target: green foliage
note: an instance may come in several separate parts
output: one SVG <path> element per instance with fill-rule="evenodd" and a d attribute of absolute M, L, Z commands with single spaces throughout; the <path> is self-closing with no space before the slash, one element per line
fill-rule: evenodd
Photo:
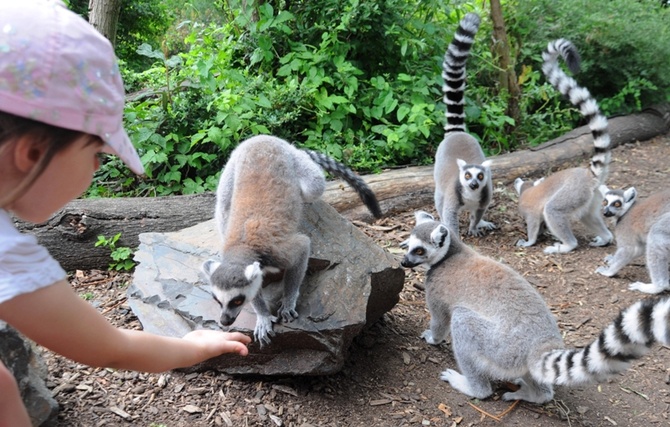
<path fill-rule="evenodd" d="M 541 54 L 548 40 L 563 36 L 574 40 L 583 56 L 583 72 L 575 77 L 595 95 L 607 115 L 642 107 L 668 91 L 669 30 L 659 24 L 667 20 L 667 12 L 652 6 L 651 0 L 632 2 L 613 0 L 604 7 L 599 2 L 568 0 L 562 2 L 509 0 L 503 4 L 522 94 L 519 100 L 520 120 L 516 123 L 506 115 L 510 95 L 498 89 L 498 73 L 489 42 L 492 27 L 482 2 L 452 2 L 445 0 L 326 0 L 318 2 L 250 1 L 230 0 L 212 7 L 202 0 L 177 8 L 175 0 L 166 0 L 160 4 L 178 12 L 179 24 L 173 26 L 162 41 L 150 40 L 138 45 L 135 54 L 151 65 L 137 72 L 137 60 L 121 61 L 124 80 L 131 93 L 125 115 L 125 127 L 139 150 L 147 172 L 146 177 L 136 178 L 114 157 L 104 162 L 89 196 L 191 194 L 215 189 L 221 169 L 233 148 L 242 140 L 257 133 L 271 133 L 301 146 L 324 152 L 362 172 L 374 172 L 388 166 L 431 163 L 436 148 L 443 136 L 444 112 L 441 89 L 441 61 L 461 17 L 468 11 L 480 12 L 482 24 L 467 67 L 466 111 L 468 128 L 490 155 L 544 142 L 584 122 L 577 111 L 548 84 L 540 72 Z"/>
<path fill-rule="evenodd" d="M 174 18 L 171 11 L 166 2 L 161 0 L 125 0 L 121 2 L 115 45 L 116 54 L 134 69 L 138 70 L 151 64 L 146 58 L 136 52 L 137 46 L 144 42 L 156 46 L 160 46 L 162 37 L 166 32 Z M 69 0 L 68 7 L 88 20 L 89 0 Z"/>
<path fill-rule="evenodd" d="M 98 236 L 97 242 L 95 244 L 95 248 L 100 246 L 110 248 L 112 261 L 108 268 L 119 271 L 127 271 L 131 270 L 135 267 L 135 263 L 132 259 L 133 251 L 130 247 L 117 246 L 117 243 L 122 233 L 118 233 L 109 239 L 102 235 Z"/>
<path fill-rule="evenodd" d="M 82 299 L 86 300 L 84 301 L 89 301 L 93 299 L 95 295 L 91 292 L 87 292 L 80 295 Z"/>
<path fill-rule="evenodd" d="M 641 0 L 637 1 L 613 0 L 605 2 L 586 0 L 568 0 L 560 1 L 542 0 L 524 1 L 515 0 L 507 2 L 508 23 L 522 48 L 518 60 L 523 63 L 536 63 L 540 61 L 539 54 L 549 40 L 562 37 L 572 40 L 579 49 L 582 59 L 582 71 L 575 77 L 579 83 L 587 87 L 600 103 L 605 113 L 609 115 L 631 112 L 640 106 L 667 100 L 667 95 L 670 91 L 670 75 L 667 71 L 670 66 L 670 11 L 655 0 Z"/>

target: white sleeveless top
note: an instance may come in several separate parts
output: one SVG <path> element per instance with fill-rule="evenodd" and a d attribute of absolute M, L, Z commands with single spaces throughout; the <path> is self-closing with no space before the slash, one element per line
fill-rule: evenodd
<path fill-rule="evenodd" d="M 10 215 L 4 210 L 0 209 L 0 304 L 21 294 L 32 292 L 60 281 L 66 278 L 66 273 L 59 264 L 48 252 L 46 248 L 38 244 L 37 239 L 33 236 L 20 233 L 14 226 Z"/>

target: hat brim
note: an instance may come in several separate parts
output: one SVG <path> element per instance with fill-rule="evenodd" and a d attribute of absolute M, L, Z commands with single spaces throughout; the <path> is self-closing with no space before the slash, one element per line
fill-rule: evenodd
<path fill-rule="evenodd" d="M 105 141 L 105 145 L 102 151 L 118 156 L 132 171 L 138 175 L 144 175 L 144 168 L 138 153 L 137 152 L 123 127 L 120 127 L 118 131 L 113 134 Z"/>

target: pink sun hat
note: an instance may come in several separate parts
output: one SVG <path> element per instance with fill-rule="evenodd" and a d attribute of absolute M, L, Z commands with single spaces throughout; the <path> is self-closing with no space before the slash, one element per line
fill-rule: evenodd
<path fill-rule="evenodd" d="M 55 126 L 92 134 L 101 138 L 106 144 L 104 151 L 117 155 L 134 173 L 143 174 L 144 169 L 138 154 L 123 127 L 124 89 L 117 62 L 111 43 L 83 18 L 66 8 L 60 0 L 0 0 L 0 110 Z"/>

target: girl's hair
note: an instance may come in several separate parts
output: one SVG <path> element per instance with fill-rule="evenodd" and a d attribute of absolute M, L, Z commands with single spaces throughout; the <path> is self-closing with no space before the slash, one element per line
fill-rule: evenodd
<path fill-rule="evenodd" d="M 0 196 L 0 208 L 4 208 L 24 194 L 48 166 L 54 155 L 66 148 L 84 134 L 79 131 L 75 131 L 46 124 L 41 122 L 0 111 L 0 155 L 11 147 L 8 145 L 22 137 L 30 137 L 37 144 L 43 144 L 46 148 L 43 156 L 23 180 L 8 195 Z"/>

